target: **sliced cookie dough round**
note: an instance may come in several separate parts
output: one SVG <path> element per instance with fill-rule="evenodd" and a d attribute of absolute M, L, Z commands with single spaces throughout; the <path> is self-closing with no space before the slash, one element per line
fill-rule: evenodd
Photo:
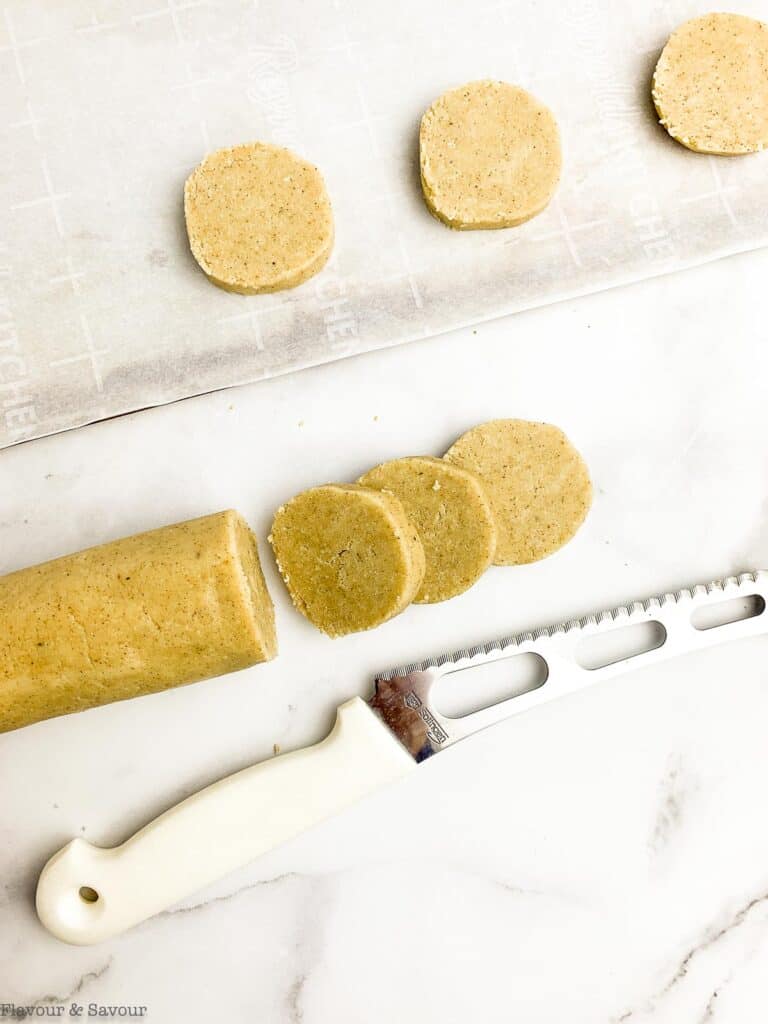
<path fill-rule="evenodd" d="M 495 565 L 510 565 L 534 562 L 551 554 L 571 539 L 585 519 L 591 505 L 592 488 L 588 470 L 583 458 L 560 429 L 552 425 L 515 419 L 489 421 L 475 427 L 458 439 L 445 455 L 446 460 L 473 471 L 483 481 L 491 503 L 498 532 Z"/>
<path fill-rule="evenodd" d="M 424 580 L 415 599 L 415 603 L 437 603 L 460 594 L 472 586 L 492 563 L 496 545 L 496 528 L 489 500 L 481 482 L 475 474 L 460 467 L 432 457 L 416 456 L 393 460 L 377 466 L 359 479 L 359 484 L 393 493 L 402 503 L 409 518 L 416 527 L 424 549 L 426 564 Z"/>
<path fill-rule="evenodd" d="M 660 56 L 653 76 L 652 95 L 661 123 L 674 139 L 695 152 L 718 155 L 736 155 L 757 152 L 768 146 L 768 24 L 739 14 L 713 13 L 684 22 L 670 37 Z"/>
<path fill-rule="evenodd" d="M 313 488 L 298 495 L 277 510 L 269 539 L 281 573 L 295 607 L 318 628 L 332 637 L 373 628 L 401 612 L 411 603 L 421 587 L 425 569 L 424 551 L 416 529 L 409 519 L 400 501 L 392 494 L 361 486 L 329 484 Z"/>
<path fill-rule="evenodd" d="M 331 252 L 334 234 L 331 204 L 319 170 L 287 149 L 264 143 L 256 142 L 216 151 L 207 156 L 185 182 L 184 209 L 190 246 L 195 259 L 211 281 L 224 289 L 243 294 L 258 294 L 291 288 L 307 280 L 323 267 Z"/>
<path fill-rule="evenodd" d="M 562 157 L 558 126 L 551 111 L 522 88 L 502 82 L 482 80 L 445 92 L 431 105 L 422 118 L 419 137 L 421 181 L 427 206 L 438 219 L 455 229 L 486 229 L 511 227 L 529 220 L 545 208 L 555 192 L 560 177 Z"/>

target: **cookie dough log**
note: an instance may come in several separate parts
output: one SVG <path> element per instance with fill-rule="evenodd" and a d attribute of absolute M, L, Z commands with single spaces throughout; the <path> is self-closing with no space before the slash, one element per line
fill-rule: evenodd
<path fill-rule="evenodd" d="M 571 539 L 586 518 L 592 499 L 592 488 L 588 470 L 583 458 L 560 429 L 552 425 L 515 419 L 489 421 L 475 427 L 458 439 L 445 455 L 446 460 L 469 469 L 481 477 L 491 501 L 498 532 L 495 565 L 510 565 L 530 563 L 547 557 Z"/>
<path fill-rule="evenodd" d="M 737 14 L 713 13 L 686 22 L 673 33 L 663 50 L 653 75 L 652 96 L 661 123 L 674 139 L 695 152 L 717 155 L 736 155 L 762 151 L 768 144 L 768 24 Z"/>
<path fill-rule="evenodd" d="M 551 111 L 522 88 L 502 82 L 485 80 L 470 83 L 442 94 L 426 112 L 421 121 L 419 141 L 422 189 L 428 208 L 440 221 L 455 229 L 490 229 L 516 226 L 539 214 L 547 205 L 554 194 L 560 177 L 562 158 L 558 126 Z"/>
<path fill-rule="evenodd" d="M 298 495 L 277 510 L 269 539 L 281 573 L 295 607 L 320 630 L 333 637 L 373 628 L 403 611 L 413 600 L 421 587 L 425 570 L 425 556 L 418 534 L 400 502 L 394 495 L 362 486 L 329 484 L 313 488 Z"/>
<path fill-rule="evenodd" d="M 334 230 L 331 206 L 323 179 L 317 168 L 283 147 L 256 142 L 216 151 L 207 156 L 185 182 L 184 209 L 190 246 L 195 259 L 211 281 L 226 290 L 243 294 L 259 294 L 295 287 L 314 275 L 324 266 L 332 250 Z"/>
<path fill-rule="evenodd" d="M 415 598 L 415 603 L 436 603 L 461 594 L 474 584 L 492 563 L 496 546 L 496 527 L 488 497 L 480 480 L 474 473 L 440 459 L 423 456 L 416 456 L 393 460 L 375 467 L 359 479 L 360 484 L 393 493 L 402 503 L 409 518 L 416 527 L 424 549 L 426 564 L 424 580 Z"/>
<path fill-rule="evenodd" d="M 41 720 L 227 673 L 273 658 L 277 653 L 273 607 L 263 578 L 254 534 L 236 511 L 226 511 L 116 541 L 0 577 L 0 733 Z"/>

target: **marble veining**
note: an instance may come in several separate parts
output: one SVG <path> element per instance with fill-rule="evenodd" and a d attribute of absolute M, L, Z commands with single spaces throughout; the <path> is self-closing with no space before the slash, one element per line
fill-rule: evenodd
<path fill-rule="evenodd" d="M 90 985 L 102 978 L 106 974 L 113 962 L 113 958 L 109 957 L 102 966 L 85 972 L 77 978 L 69 990 L 62 994 L 49 994 L 18 1004 L 31 1008 L 39 1008 L 59 1006 L 65 1006 L 76 997 L 86 995 Z"/>
<path fill-rule="evenodd" d="M 684 822 L 687 804 L 696 784 L 686 776 L 685 766 L 678 754 L 669 758 L 667 770 L 659 785 L 659 800 L 649 840 L 649 850 L 654 855 L 661 853 L 674 836 L 675 832 Z"/>
<path fill-rule="evenodd" d="M 756 910 L 765 910 L 768 903 L 768 889 L 744 904 L 722 924 L 716 923 L 706 928 L 702 936 L 682 957 L 667 982 L 636 1007 L 625 1011 L 615 1018 L 617 1024 L 632 1020 L 636 1021 L 649 1018 L 673 991 L 688 978 L 697 959 L 704 953 L 711 950 L 747 922 Z M 727 984 L 733 980 L 735 970 L 729 970 L 712 991 L 704 1008 L 701 1021 L 714 1018 L 716 1001 Z M 758 934 L 749 942 L 743 943 L 748 953 L 768 939 L 768 915 L 763 918 L 755 914 L 758 919 Z"/>

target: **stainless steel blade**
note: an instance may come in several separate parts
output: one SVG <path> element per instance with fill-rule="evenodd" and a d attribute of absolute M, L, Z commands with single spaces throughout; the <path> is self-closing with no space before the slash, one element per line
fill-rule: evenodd
<path fill-rule="evenodd" d="M 375 678 L 375 693 L 369 704 L 415 758 L 420 762 L 459 740 L 511 716 L 624 672 L 731 640 L 768 633 L 768 572 L 756 571 L 657 596 L 567 622 L 527 632 L 381 673 Z M 438 712 L 433 703 L 433 689 L 438 680 L 449 673 L 465 671 L 467 684 L 471 686 L 473 668 L 529 652 L 536 654 L 546 662 L 546 680 L 541 686 L 459 718 L 450 718 Z M 658 623 L 658 645 L 594 668 L 584 666 L 583 652 L 587 638 L 615 632 L 642 623 Z M 719 608 L 725 620 L 732 613 L 735 621 L 717 621 Z M 707 616 L 719 624 L 702 625 Z"/>

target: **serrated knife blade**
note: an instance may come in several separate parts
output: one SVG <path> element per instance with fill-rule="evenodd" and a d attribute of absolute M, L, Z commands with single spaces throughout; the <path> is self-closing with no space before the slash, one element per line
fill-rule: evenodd
<path fill-rule="evenodd" d="M 375 678 L 375 692 L 369 704 L 419 763 L 452 744 L 510 716 L 639 667 L 739 638 L 768 632 L 768 617 L 765 613 L 768 596 L 768 571 L 754 571 L 629 603 L 580 618 L 510 636 L 478 646 L 439 655 L 414 664 L 381 672 Z M 537 654 L 546 665 L 546 677 L 542 685 L 457 719 L 440 714 L 433 699 L 437 682 L 446 675 L 460 671 L 466 674 L 466 685 L 472 686 L 472 669 L 526 653 Z M 577 653 L 588 638 L 611 634 L 635 625 L 655 624 L 660 627 L 652 648 L 624 656 L 619 655 L 608 663 L 594 668 L 584 666 Z M 704 628 L 696 624 L 697 613 L 709 609 L 714 612 L 720 606 L 735 618 L 721 623 L 716 619 Z"/>

